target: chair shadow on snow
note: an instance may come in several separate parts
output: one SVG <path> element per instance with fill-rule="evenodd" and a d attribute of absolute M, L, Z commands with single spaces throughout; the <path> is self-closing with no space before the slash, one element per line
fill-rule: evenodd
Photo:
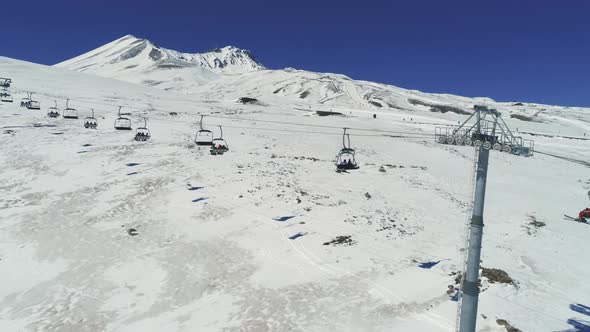
<path fill-rule="evenodd" d="M 566 321 L 566 323 L 574 328 L 562 331 L 560 332 L 590 332 L 590 321 L 574 318 L 571 318 Z M 584 305 L 579 303 L 574 304 L 570 304 L 569 307 L 572 311 L 588 316 L 590 316 L 590 307 Z"/>
<path fill-rule="evenodd" d="M 271 218 L 276 221 L 283 222 L 295 217 L 296 216 L 279 216 L 281 217 L 277 217 Z"/>
<path fill-rule="evenodd" d="M 570 304 L 569 308 L 573 311 L 583 314 L 587 316 L 590 316 L 590 307 L 584 305 L 579 303 L 575 304 Z"/>
<path fill-rule="evenodd" d="M 581 320 L 573 318 L 567 320 L 567 324 L 571 325 L 574 329 L 570 329 L 562 331 L 560 332 L 590 332 L 590 321 Z"/>
<path fill-rule="evenodd" d="M 418 262 L 418 266 L 421 268 L 426 269 L 430 269 L 441 262 L 440 259 L 439 261 L 423 262 Z"/>

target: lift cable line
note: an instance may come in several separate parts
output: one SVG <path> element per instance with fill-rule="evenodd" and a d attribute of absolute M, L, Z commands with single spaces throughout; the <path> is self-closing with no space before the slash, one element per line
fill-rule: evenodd
<path fill-rule="evenodd" d="M 355 136 L 364 137 L 380 137 L 403 138 L 418 138 L 425 139 L 433 136 L 430 134 L 411 131 L 396 131 L 375 129 L 367 128 L 347 127 L 349 130 L 383 133 L 378 135 L 360 134 L 355 134 Z M 227 116 L 205 115 L 201 115 L 204 117 L 208 117 L 233 121 L 242 121 L 247 122 L 281 124 L 304 127 L 334 129 L 342 130 L 342 126 L 333 126 L 309 124 L 296 122 L 291 122 L 277 121 L 258 119 Z M 224 127 L 231 128 L 276 131 L 281 131 L 297 133 L 323 134 L 330 135 L 336 135 L 340 136 L 342 134 L 334 133 L 307 131 L 302 131 L 282 129 L 261 128 L 244 126 L 223 125 Z M 152 121 L 162 122 L 179 123 L 186 124 L 187 121 L 166 119 L 158 117 L 153 117 Z M 163 112 L 165 110 L 152 108 L 152 110 Z M 109 104 L 93 103 L 91 104 L 106 105 L 111 105 Z M 128 107 L 127 108 L 140 110 L 140 108 Z M 129 115 L 129 113 L 121 113 L 121 115 Z M 200 130 L 201 124 L 199 120 L 198 124 Z M 109 110 L 103 109 L 101 110 L 107 112 Z M 192 113 L 184 113 L 188 115 L 192 115 Z M 411 136 L 403 136 L 404 134 Z"/>
<path fill-rule="evenodd" d="M 343 128 L 340 126 L 331 126 L 325 125 L 307 124 L 294 122 L 290 122 L 269 120 L 250 119 L 246 118 L 238 117 L 232 117 L 222 116 L 208 115 L 209 117 L 216 118 L 237 120 L 246 121 L 259 122 L 264 123 L 279 124 L 299 126 L 314 127 L 320 128 L 339 129 Z M 421 134 L 413 132 L 399 132 L 388 130 L 375 129 L 367 128 L 347 127 L 347 129 L 358 131 L 383 132 L 381 133 L 409 133 L 427 136 L 432 136 L 432 134 Z"/>
<path fill-rule="evenodd" d="M 223 127 L 229 128 L 250 130 L 263 131 L 283 132 L 311 134 L 324 135 L 342 136 L 341 133 L 328 132 L 322 131 L 316 131 L 294 130 L 290 129 L 270 128 L 265 128 L 249 126 L 241 126 L 227 125 L 223 125 Z M 393 138 L 400 138 L 417 139 L 424 140 L 427 138 L 420 136 L 408 136 L 396 135 L 374 134 L 355 134 L 355 136 L 360 137 L 370 137 Z M 167 121 L 165 120 L 155 120 L 158 121 Z"/>
<path fill-rule="evenodd" d="M 207 117 L 240 121 L 248 121 L 265 123 L 280 124 L 298 126 L 323 128 L 336 129 L 341 130 L 343 126 L 334 126 L 324 125 L 308 124 L 297 122 L 293 122 L 269 120 L 248 118 L 227 116 L 221 116 L 213 114 L 206 114 Z M 406 131 L 395 131 L 370 128 L 348 127 L 350 130 L 359 131 L 378 132 L 396 134 L 403 134 L 420 135 L 431 138 L 432 134 Z M 113 107 L 117 107 L 141 111 L 145 111 L 147 107 L 138 107 L 126 105 L 118 105 L 101 102 L 98 102 L 85 100 L 80 103 Z M 167 110 L 157 108 L 149 107 L 150 110 L 155 111 L 167 112 Z M 188 115 L 194 115 L 194 113 L 181 112 Z M 98 110 L 97 108 L 92 108 L 88 107 L 85 109 L 89 110 L 93 109 Z M 131 115 L 128 113 L 121 113 L 121 115 Z M 448 125 L 442 123 L 438 125 L 446 126 Z M 107 112 L 108 110 L 104 109 L 103 111 Z M 79 98 L 83 100 L 87 98 Z M 436 123 L 430 123 L 433 125 Z"/>
<path fill-rule="evenodd" d="M 585 160 L 581 160 L 563 156 L 558 155 L 550 153 L 537 150 L 535 150 L 535 153 L 537 153 L 545 155 L 564 160 L 565 161 L 578 164 L 585 166 L 590 167 L 590 162 Z"/>
<path fill-rule="evenodd" d="M 435 139 L 438 143 L 445 144 L 475 146 L 477 162 L 474 166 L 475 184 L 472 214 L 467 242 L 468 247 L 466 263 L 462 276 L 460 289 L 458 309 L 458 320 L 457 331 L 462 332 L 475 332 L 476 328 L 479 292 L 479 273 L 484 220 L 483 216 L 489 156 L 489 150 L 495 150 L 527 157 L 533 155 L 534 142 L 514 135 L 503 120 L 500 113 L 495 109 L 491 109 L 485 106 L 475 105 L 473 114 L 456 129 L 435 127 Z"/>

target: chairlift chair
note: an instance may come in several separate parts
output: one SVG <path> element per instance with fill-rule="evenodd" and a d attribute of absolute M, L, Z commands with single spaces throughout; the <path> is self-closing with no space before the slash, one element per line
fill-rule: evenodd
<path fill-rule="evenodd" d="M 351 148 L 350 140 L 350 136 L 346 132 L 348 128 L 344 128 L 343 139 L 343 147 L 338 153 L 336 157 L 336 167 L 338 172 L 349 170 L 354 170 L 360 168 L 356 161 L 355 156 L 355 150 Z"/>
<path fill-rule="evenodd" d="M 0 100 L 3 102 L 13 102 L 13 98 L 9 91 L 6 89 L 2 89 L 4 90 L 0 91 Z"/>
<path fill-rule="evenodd" d="M 54 106 L 49 108 L 48 110 L 48 114 L 47 115 L 51 118 L 55 118 L 59 117 L 60 114 L 58 109 L 57 106 L 57 102 L 54 100 L 55 105 Z"/>
<path fill-rule="evenodd" d="M 22 98 L 20 103 L 20 107 L 27 107 L 28 102 L 29 104 L 30 99 L 27 97 L 23 98 Z"/>
<path fill-rule="evenodd" d="M 230 150 L 229 149 L 227 142 L 223 138 L 223 133 L 222 126 L 219 126 L 220 132 L 220 137 L 218 138 L 213 139 L 212 144 L 210 150 L 210 154 L 213 155 L 222 155 L 226 152 Z"/>
<path fill-rule="evenodd" d="M 29 94 L 29 101 L 26 103 L 25 107 L 28 109 L 34 110 L 38 110 L 42 107 L 40 107 L 40 102 L 35 100 L 33 100 L 32 95 L 34 94 L 30 93 Z"/>
<path fill-rule="evenodd" d="M 198 145 L 202 145 L 211 146 L 213 143 L 213 133 L 209 130 L 204 129 L 203 126 L 203 115 L 201 115 L 200 122 L 200 129 L 197 133 L 195 137 L 195 143 Z"/>
<path fill-rule="evenodd" d="M 86 117 L 84 121 L 84 127 L 87 129 L 97 129 L 97 125 L 98 125 L 96 118 L 94 116 L 94 111 L 92 108 L 92 116 Z"/>
<path fill-rule="evenodd" d="M 115 121 L 114 124 L 114 128 L 117 130 L 131 130 L 132 128 L 131 121 L 129 118 L 122 116 L 121 110 L 122 106 L 119 106 L 118 117 Z"/>
<path fill-rule="evenodd" d="M 11 79 L 9 78 L 0 78 L 0 87 L 2 87 L 6 88 L 10 87 L 11 83 Z"/>
<path fill-rule="evenodd" d="M 146 141 L 150 139 L 151 137 L 151 135 L 149 130 L 147 127 L 147 120 L 148 119 L 144 118 L 144 125 L 143 127 L 139 127 L 136 129 L 136 133 L 134 139 L 136 141 Z"/>
<path fill-rule="evenodd" d="M 78 119 L 78 113 L 76 109 L 74 108 L 69 107 L 69 99 L 67 99 L 66 102 L 66 107 L 63 112 L 63 118 L 72 119 Z"/>

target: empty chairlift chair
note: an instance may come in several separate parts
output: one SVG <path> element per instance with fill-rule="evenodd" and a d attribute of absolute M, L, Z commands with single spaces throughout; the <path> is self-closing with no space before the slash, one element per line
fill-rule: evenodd
<path fill-rule="evenodd" d="M 123 107 L 119 106 L 118 116 L 115 120 L 114 124 L 114 128 L 117 130 L 131 130 L 132 128 L 130 119 L 124 116 L 124 115 L 128 115 L 124 113 L 121 113 L 121 108 Z"/>
<path fill-rule="evenodd" d="M 30 93 L 29 94 L 28 101 L 25 105 L 26 108 L 29 109 L 36 110 L 40 110 L 41 106 L 40 107 L 40 102 L 33 99 L 32 96 L 34 94 Z"/>
<path fill-rule="evenodd" d="M 136 141 L 146 141 L 150 139 L 151 138 L 151 134 L 148 128 L 147 127 L 147 119 L 144 118 L 144 125 L 143 127 L 139 127 L 136 129 L 136 133 L 134 139 Z"/>
<path fill-rule="evenodd" d="M 60 114 L 58 109 L 57 106 L 57 102 L 54 100 L 55 105 L 54 106 L 49 108 L 47 113 L 48 117 L 52 118 L 56 118 L 59 117 Z"/>
<path fill-rule="evenodd" d="M 230 150 L 229 149 L 227 142 L 223 138 L 223 133 L 222 126 L 219 126 L 220 132 L 220 137 L 213 140 L 212 143 L 210 150 L 210 154 L 213 155 L 222 155 L 226 152 Z"/>
<path fill-rule="evenodd" d="M 204 129 L 203 126 L 203 115 L 201 115 L 200 124 L 200 129 L 197 133 L 195 137 L 195 143 L 198 145 L 202 145 L 211 146 L 213 143 L 213 133 L 209 130 Z"/>
<path fill-rule="evenodd" d="M 95 117 L 94 116 L 94 111 L 92 108 L 92 116 L 86 117 L 84 121 L 84 127 L 87 129 L 97 129 L 98 123 Z"/>
<path fill-rule="evenodd" d="M 338 172 L 349 170 L 354 170 L 359 168 L 359 167 L 355 159 L 355 150 L 351 148 L 350 141 L 350 136 L 346 132 L 347 128 L 344 128 L 343 141 L 343 147 L 338 153 L 336 157 L 336 167 Z"/>
<path fill-rule="evenodd" d="M 13 102 L 13 98 L 9 91 L 5 88 L 4 89 L 0 91 L 0 100 L 3 102 Z"/>
<path fill-rule="evenodd" d="M 67 99 L 66 102 L 66 107 L 63 112 L 63 118 L 70 119 L 78 119 L 78 113 L 76 109 L 74 108 L 69 107 L 69 99 Z"/>

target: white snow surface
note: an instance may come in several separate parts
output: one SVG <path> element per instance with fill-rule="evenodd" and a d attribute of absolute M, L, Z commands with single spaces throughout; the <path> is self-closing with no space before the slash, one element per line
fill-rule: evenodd
<path fill-rule="evenodd" d="M 14 104 L 0 103 L 0 331 L 454 331 L 457 306 L 446 293 L 447 285 L 455 285 L 453 272 L 462 270 L 472 196 L 473 148 L 436 145 L 432 136 L 436 124 L 454 124 L 466 118 L 463 114 L 431 112 L 428 106 L 410 104 L 408 97 L 436 104 L 466 107 L 480 100 L 448 95 L 427 94 L 368 82 L 358 82 L 341 75 L 312 73 L 290 69 L 223 75 L 201 66 L 192 67 L 217 76 L 207 87 L 163 89 L 0 57 L 0 75 L 13 78 Z M 492 151 L 487 187 L 482 267 L 505 270 L 517 285 L 492 283 L 482 277 L 478 323 L 478 331 L 506 331 L 495 322 L 500 318 L 525 331 L 577 331 L 576 324 L 588 324 L 589 316 L 569 308 L 574 304 L 590 305 L 589 226 L 562 219 L 588 205 L 589 167 L 540 154 L 527 158 Z M 581 160 L 590 160 L 590 143 L 582 138 L 590 132 L 590 109 L 528 104 L 520 106 L 488 100 L 487 105 L 500 109 L 510 127 L 547 136 L 530 136 L 539 150 Z M 204 126 L 216 132 L 221 124 L 231 151 L 217 157 L 193 143 L 199 114 L 207 114 Z M 361 169 L 344 175 L 334 172 L 333 159 L 341 144 L 341 127 L 348 127 Z M 112 129 L 118 104 L 131 113 L 135 129 L 147 116 L 153 139 L 143 144 L 132 140 L 133 134 Z M 80 120 L 48 119 L 47 109 L 56 99 L 61 111 L 67 97 L 80 114 Z M 29 90 L 41 103 L 41 111 L 21 109 L 17 103 Z M 98 130 L 83 129 L 82 120 L 94 108 L 99 124 Z M 398 106 L 381 108 L 364 102 L 368 93 Z M 353 245 L 322 245 L 344 234 L 351 237 Z M 243 105 L 234 101 L 243 96 L 261 98 L 258 105 Z M 316 116 L 317 110 L 341 112 L 343 116 Z M 400 132 L 411 138 L 394 138 L 378 131 Z M 430 269 L 419 268 L 418 262 L 441 261 Z M 535 121 L 512 119 L 509 114 L 524 114 Z M 287 123 L 331 126 L 335 128 L 294 126 Z M 280 216 L 295 216 L 283 223 L 272 219 Z M 299 98 L 296 94 L 309 90 L 311 98 Z M 127 229 L 136 228 L 138 236 L 129 236 Z M 289 240 L 298 231 L 306 235 Z M 546 225 L 532 226 L 533 219 Z"/>

